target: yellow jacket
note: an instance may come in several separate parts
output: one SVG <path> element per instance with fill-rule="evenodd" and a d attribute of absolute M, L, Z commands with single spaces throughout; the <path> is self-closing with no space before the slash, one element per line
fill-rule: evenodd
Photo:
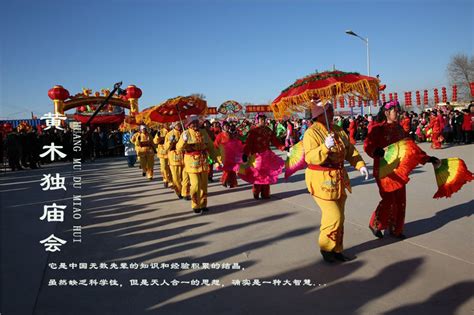
<path fill-rule="evenodd" d="M 327 200 L 336 200 L 345 194 L 345 189 L 351 192 L 350 181 L 347 172 L 344 167 L 344 160 L 346 160 L 359 171 L 365 164 L 357 149 L 352 145 L 343 129 L 333 124 L 332 130 L 335 140 L 335 146 L 330 150 L 326 147 L 325 142 L 328 132 L 325 126 L 319 122 L 315 122 L 304 134 L 303 143 L 305 154 L 305 160 L 308 165 L 305 175 L 306 183 L 308 189 L 311 194 L 316 197 Z M 325 169 L 315 170 L 310 168 L 323 168 Z"/>
<path fill-rule="evenodd" d="M 163 128 L 157 132 L 154 139 L 153 140 L 154 143 L 157 144 L 157 157 L 160 158 L 164 159 L 168 159 L 168 152 L 164 147 L 164 143 L 166 135 L 168 132 L 169 131 L 165 128 Z"/>
<path fill-rule="evenodd" d="M 184 159 L 185 171 L 192 174 L 205 172 L 209 172 L 209 166 L 207 158 L 208 156 L 208 149 L 212 143 L 209 138 L 204 135 L 199 131 L 195 131 L 189 128 L 181 135 L 181 136 L 176 146 L 176 151 L 184 153 Z M 188 138 L 186 143 L 182 137 L 184 133 L 186 133 Z"/>
<path fill-rule="evenodd" d="M 184 165 L 184 159 L 182 151 L 178 153 L 175 148 L 173 150 L 172 148 L 173 146 L 177 144 L 177 143 L 180 138 L 181 132 L 175 129 L 173 129 L 166 134 L 165 139 L 164 150 L 168 151 L 168 156 L 169 164 L 173 166 L 179 166 Z M 173 141 L 170 141 L 170 138 L 173 138 Z"/>
<path fill-rule="evenodd" d="M 141 132 L 137 133 L 136 133 L 132 139 L 134 140 L 135 147 L 136 151 L 139 156 L 142 156 L 150 154 L 153 155 L 154 153 L 152 145 L 153 145 L 151 138 L 151 135 L 147 133 L 147 134 Z M 148 146 L 140 144 L 144 142 L 149 142 Z"/>

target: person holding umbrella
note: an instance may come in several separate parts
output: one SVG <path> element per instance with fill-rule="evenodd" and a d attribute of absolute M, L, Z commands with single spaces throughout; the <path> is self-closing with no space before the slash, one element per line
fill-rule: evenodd
<path fill-rule="evenodd" d="M 208 158 L 208 150 L 213 145 L 209 138 L 204 136 L 199 129 L 199 119 L 197 115 L 191 115 L 187 117 L 185 126 L 187 129 L 182 133 L 176 146 L 176 151 L 184 153 L 184 162 L 185 172 L 189 175 L 190 183 L 191 204 L 193 211 L 197 214 L 208 211 L 207 204 L 208 173 L 209 169 Z"/>
<path fill-rule="evenodd" d="M 346 190 L 351 191 L 350 181 L 347 172 L 344 167 L 344 161 L 346 160 L 368 179 L 369 174 L 364 162 L 358 151 L 350 141 L 343 129 L 333 124 L 334 111 L 331 103 L 324 104 L 313 99 L 311 107 L 312 126 L 304 133 L 303 142 L 305 154 L 305 160 L 308 165 L 305 175 L 306 184 L 309 191 L 322 213 L 319 240 L 320 251 L 325 261 L 331 263 L 338 261 L 348 261 L 354 259 L 343 254 L 344 215 L 346 198 Z"/>

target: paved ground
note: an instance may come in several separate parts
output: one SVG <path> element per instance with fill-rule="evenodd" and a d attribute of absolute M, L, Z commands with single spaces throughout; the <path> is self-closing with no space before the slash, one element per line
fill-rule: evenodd
<path fill-rule="evenodd" d="M 322 262 L 316 241 L 321 213 L 306 190 L 302 171 L 296 174 L 288 181 L 272 186 L 272 199 L 268 201 L 254 201 L 248 184 L 241 183 L 236 189 L 226 190 L 216 182 L 209 185 L 209 214 L 197 216 L 190 210 L 190 202 L 178 200 L 170 190 L 164 188 L 158 176 L 152 183 L 145 180 L 137 168 L 128 169 L 123 159 L 108 159 L 82 165 L 84 170 L 73 174 L 82 176 L 82 190 L 71 187 L 72 165 L 57 164 L 36 170 L 1 175 L 2 291 L 1 314 L 246 314 L 472 314 L 474 309 L 474 219 L 473 182 L 449 199 L 434 200 L 435 182 L 431 165 L 416 168 L 407 187 L 406 241 L 397 241 L 389 237 L 379 240 L 374 238 L 367 227 L 370 215 L 380 198 L 374 180 L 363 181 L 353 169 L 350 173 L 353 189 L 346 206 L 345 245 L 347 253 L 358 256 L 356 260 L 345 264 L 329 265 Z M 464 159 L 470 169 L 474 170 L 474 145 L 453 147 L 434 152 L 424 143 L 423 149 L 440 157 L 458 156 Z M 40 186 L 41 174 L 51 172 L 68 176 L 68 191 L 43 192 Z M 58 223 L 39 221 L 44 205 L 54 202 L 68 205 L 65 221 Z M 59 252 L 47 254 L 38 242 L 53 233 L 68 242 Z M 72 218 L 72 194 L 82 194 L 82 217 L 78 221 Z M 82 225 L 82 243 L 72 243 L 72 225 Z M 86 263 L 87 269 L 81 269 L 79 263 Z M 130 280 L 136 280 L 139 286 L 132 285 Z M 64 263 L 66 269 L 55 269 Z M 209 269 L 202 263 L 209 263 Z"/>

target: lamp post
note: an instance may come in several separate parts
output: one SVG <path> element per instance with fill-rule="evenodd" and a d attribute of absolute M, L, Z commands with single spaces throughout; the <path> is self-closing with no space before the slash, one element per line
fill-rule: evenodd
<path fill-rule="evenodd" d="M 349 35 L 357 37 L 366 43 L 367 51 L 367 75 L 370 76 L 370 59 L 369 44 L 369 40 L 368 38 L 364 38 L 357 34 L 351 30 L 346 30 L 345 33 Z M 369 114 L 371 114 L 371 104 L 369 107 Z"/>

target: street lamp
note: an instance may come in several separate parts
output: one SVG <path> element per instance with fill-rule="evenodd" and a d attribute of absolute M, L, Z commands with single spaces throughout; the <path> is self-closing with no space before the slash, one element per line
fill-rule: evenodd
<path fill-rule="evenodd" d="M 346 30 L 345 33 L 349 35 L 354 36 L 359 38 L 366 43 L 367 51 L 367 73 L 369 77 L 370 75 L 370 61 L 369 44 L 369 40 L 368 38 L 364 38 L 357 34 L 351 30 Z M 371 106 L 369 106 L 369 114 L 371 114 Z"/>

